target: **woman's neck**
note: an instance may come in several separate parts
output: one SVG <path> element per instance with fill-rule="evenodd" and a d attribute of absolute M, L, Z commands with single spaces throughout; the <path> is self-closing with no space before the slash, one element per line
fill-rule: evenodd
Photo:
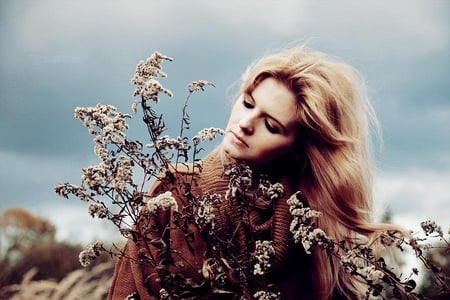
<path fill-rule="evenodd" d="M 245 164 L 251 169 L 256 178 L 262 175 L 268 176 L 272 180 L 278 180 L 283 177 L 294 177 L 296 172 L 293 172 L 292 167 L 288 162 L 282 159 L 270 163 L 262 164 L 255 164 L 251 162 L 242 160 L 237 160 L 231 157 L 219 146 L 215 151 L 218 151 L 223 165 L 238 164 Z"/>

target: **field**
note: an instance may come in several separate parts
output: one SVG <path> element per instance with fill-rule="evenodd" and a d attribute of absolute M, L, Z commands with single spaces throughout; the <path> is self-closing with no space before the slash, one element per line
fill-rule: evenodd
<path fill-rule="evenodd" d="M 114 265 L 112 261 L 102 263 L 90 269 L 84 268 L 73 271 L 59 281 L 49 280 L 32 280 L 38 269 L 34 268 L 30 269 L 24 276 L 20 283 L 3 287 L 0 291 L 0 299 L 17 300 L 33 299 L 37 300 L 44 299 L 48 300 L 65 299 L 69 300 L 82 299 L 91 299 L 89 300 L 105 299 L 111 282 Z"/>

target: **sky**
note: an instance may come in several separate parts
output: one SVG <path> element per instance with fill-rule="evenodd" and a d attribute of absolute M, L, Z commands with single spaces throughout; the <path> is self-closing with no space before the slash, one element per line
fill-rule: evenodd
<path fill-rule="evenodd" d="M 66 181 L 79 185 L 82 167 L 97 163 L 91 138 L 80 122 L 72 116 L 76 106 L 94 106 L 98 103 L 111 104 L 126 114 L 131 112 L 133 87 L 130 81 L 138 61 L 147 58 L 155 50 L 175 58 L 163 66 L 168 76 L 162 83 L 174 92 L 175 97 L 160 104 L 169 127 L 178 128 L 181 106 L 187 94 L 186 85 L 194 80 L 203 79 L 213 82 L 216 87 L 194 96 L 189 105 L 193 131 L 212 126 L 222 128 L 226 125 L 234 83 L 249 64 L 262 55 L 277 49 L 306 43 L 308 48 L 326 53 L 345 61 L 359 70 L 366 80 L 368 91 L 383 130 L 383 147 L 376 155 L 375 204 L 379 215 L 385 208 L 392 212 L 392 222 L 415 230 L 423 220 L 434 219 L 446 229 L 450 226 L 450 2 L 445 0 L 413 1 L 274 1 L 262 0 L 240 1 L 173 1 L 131 1 L 1 0 L 0 5 L 0 174 L 0 211 L 17 205 L 57 225 L 57 237 L 62 240 L 86 243 L 108 235 L 113 230 L 108 224 L 89 217 L 86 204 L 74 198 L 69 200 L 56 196 L 53 186 Z M 142 124 L 137 118 L 131 121 L 133 138 L 145 140 Z"/>

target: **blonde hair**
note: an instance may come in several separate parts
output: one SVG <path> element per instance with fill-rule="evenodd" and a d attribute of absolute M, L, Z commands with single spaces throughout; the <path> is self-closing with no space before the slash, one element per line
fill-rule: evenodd
<path fill-rule="evenodd" d="M 265 78 L 272 77 L 285 84 L 296 96 L 299 131 L 297 146 L 298 156 L 302 158 L 298 172 L 298 187 L 307 196 L 310 207 L 323 213 L 317 225 L 336 241 L 344 240 L 352 246 L 355 235 L 360 234 L 370 237 L 375 235 L 381 230 L 388 229 L 389 225 L 375 225 L 372 219 L 372 171 L 369 138 L 369 125 L 371 120 L 377 125 L 372 107 L 365 96 L 363 81 L 357 72 L 348 65 L 318 52 L 310 52 L 301 47 L 284 50 L 262 58 L 248 68 L 243 77 L 241 92 L 250 93 Z M 318 249 L 313 254 L 313 275 L 314 289 L 318 299 L 331 298 L 335 289 L 350 298 L 360 295 L 363 289 L 355 277 L 345 273 L 338 259 L 330 256 L 322 250 Z"/>

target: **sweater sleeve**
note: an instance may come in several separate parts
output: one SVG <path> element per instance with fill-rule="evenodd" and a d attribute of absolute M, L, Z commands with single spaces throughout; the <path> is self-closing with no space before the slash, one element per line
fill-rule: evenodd
<path fill-rule="evenodd" d="M 153 296 L 149 293 L 144 282 L 144 276 L 141 268 L 139 264 L 139 244 L 131 239 L 129 239 L 123 249 L 123 255 L 119 256 L 116 263 L 113 276 L 112 284 L 109 291 L 108 300 L 120 300 L 127 299 L 127 297 L 134 295 L 138 295 L 140 299 L 157 299 L 156 292 L 159 290 L 155 290 Z M 149 193 L 151 196 L 163 191 L 160 181 L 157 181 L 152 187 Z"/>
<path fill-rule="evenodd" d="M 144 283 L 143 276 L 138 264 L 131 259 L 137 259 L 138 255 L 138 250 L 135 243 L 133 241 L 129 240 L 123 250 L 127 257 L 121 257 L 117 260 L 114 272 L 112 284 L 109 291 L 108 299 L 113 300 L 123 300 L 132 295 L 139 295 L 139 299 L 157 299 L 156 296 L 151 296 L 147 290 Z"/>
<path fill-rule="evenodd" d="M 196 281 L 200 281 L 199 274 L 202 265 L 203 259 L 202 255 L 206 246 L 197 232 L 194 227 L 179 229 L 168 229 L 175 227 L 171 221 L 173 217 L 171 210 L 159 210 L 157 218 L 142 212 L 139 220 L 135 226 L 135 231 L 142 232 L 138 236 L 136 241 L 131 239 L 128 240 L 123 250 L 123 255 L 119 256 L 115 267 L 112 284 L 109 291 L 108 299 L 113 300 L 121 300 L 133 294 L 138 295 L 137 299 L 157 299 L 160 291 L 162 287 L 159 274 L 156 267 L 164 258 L 157 248 L 147 243 L 148 240 L 161 239 L 171 248 L 179 251 L 170 252 L 171 258 L 169 261 L 173 260 L 174 264 L 169 265 L 170 271 L 174 273 L 181 273 L 187 278 L 192 278 Z M 157 195 L 167 191 L 171 191 L 181 209 L 186 203 L 182 193 L 176 186 L 178 181 L 186 182 L 186 177 L 192 175 L 192 171 L 188 170 L 181 170 L 176 169 L 176 181 L 163 183 L 157 180 L 150 190 L 149 195 Z M 192 232 L 195 239 L 188 242 L 185 235 L 186 230 Z M 146 228 L 154 228 L 158 228 L 158 230 L 147 233 Z M 144 257 L 151 257 L 152 264 L 145 261 Z M 185 262 L 186 267 L 180 268 L 178 262 Z M 196 251 L 190 251 L 191 248 Z"/>

